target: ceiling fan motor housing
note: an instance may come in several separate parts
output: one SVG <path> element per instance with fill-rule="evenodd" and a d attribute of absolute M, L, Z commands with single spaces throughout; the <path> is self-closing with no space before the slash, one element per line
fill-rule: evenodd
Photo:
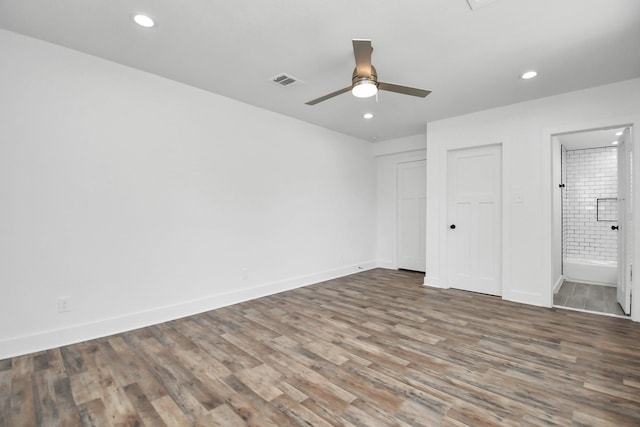
<path fill-rule="evenodd" d="M 374 66 L 371 64 L 371 71 L 369 76 L 359 76 L 357 73 L 357 68 L 354 68 L 352 79 L 352 86 L 356 86 L 360 84 L 373 84 L 378 88 L 377 72 Z"/>

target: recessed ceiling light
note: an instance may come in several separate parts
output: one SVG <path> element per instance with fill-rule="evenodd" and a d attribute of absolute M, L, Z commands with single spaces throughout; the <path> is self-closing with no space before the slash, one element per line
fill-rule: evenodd
<path fill-rule="evenodd" d="M 138 14 L 133 17 L 134 21 L 139 25 L 146 28 L 150 28 L 154 26 L 155 22 L 149 17 L 145 15 L 141 14 Z"/>
<path fill-rule="evenodd" d="M 365 113 L 363 116 L 363 118 L 367 119 L 371 119 L 373 116 L 373 114 L 371 113 Z"/>
<path fill-rule="evenodd" d="M 538 74 L 536 71 L 531 70 L 524 73 L 520 76 L 521 78 L 526 80 L 529 79 L 535 78 Z"/>
<path fill-rule="evenodd" d="M 618 141 L 616 141 L 618 140 L 614 141 L 610 144 L 614 145 L 618 145 Z"/>
<path fill-rule="evenodd" d="M 623 131 L 617 131 L 619 132 L 615 133 L 615 136 L 621 136 L 623 135 Z"/>

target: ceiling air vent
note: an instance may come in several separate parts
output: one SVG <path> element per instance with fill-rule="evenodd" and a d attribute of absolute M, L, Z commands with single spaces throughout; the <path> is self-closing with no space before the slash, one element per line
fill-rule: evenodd
<path fill-rule="evenodd" d="M 469 5 L 472 10 L 475 10 L 487 5 L 496 1 L 497 0 L 467 0 L 467 1 Z"/>
<path fill-rule="evenodd" d="M 282 73 L 275 76 L 271 79 L 272 81 L 273 82 L 281 86 L 288 86 L 297 82 L 301 82 L 302 81 L 290 75 L 283 73 Z"/>

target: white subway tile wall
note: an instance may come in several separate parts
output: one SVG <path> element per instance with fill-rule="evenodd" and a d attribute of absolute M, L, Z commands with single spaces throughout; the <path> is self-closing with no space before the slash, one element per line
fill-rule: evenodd
<path fill-rule="evenodd" d="M 566 206 L 567 202 L 566 198 L 567 192 L 566 183 L 567 179 L 567 151 L 565 147 L 561 145 L 561 181 L 565 186 L 562 190 L 562 256 L 562 260 L 566 259 L 567 255 L 567 228 L 565 222 L 566 221 L 565 214 Z"/>
<path fill-rule="evenodd" d="M 617 260 L 617 232 L 610 229 L 612 225 L 617 225 L 616 221 L 598 221 L 598 199 L 609 199 L 617 197 L 617 147 L 600 148 L 562 151 L 562 163 L 563 181 L 565 185 L 563 193 L 563 256 L 567 257 L 594 260 Z M 617 204 L 601 200 L 601 219 L 604 214 L 609 219 L 617 218 Z"/>

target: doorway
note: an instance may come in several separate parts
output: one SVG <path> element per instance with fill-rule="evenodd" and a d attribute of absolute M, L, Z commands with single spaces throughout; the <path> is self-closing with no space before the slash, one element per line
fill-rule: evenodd
<path fill-rule="evenodd" d="M 553 156 L 554 234 L 560 248 L 559 259 L 554 261 L 555 271 L 560 265 L 560 277 L 554 286 L 553 305 L 563 307 L 621 316 L 629 315 L 631 307 L 631 272 L 633 253 L 633 230 L 631 192 L 631 148 L 630 127 L 617 127 L 554 135 L 552 139 Z"/>

